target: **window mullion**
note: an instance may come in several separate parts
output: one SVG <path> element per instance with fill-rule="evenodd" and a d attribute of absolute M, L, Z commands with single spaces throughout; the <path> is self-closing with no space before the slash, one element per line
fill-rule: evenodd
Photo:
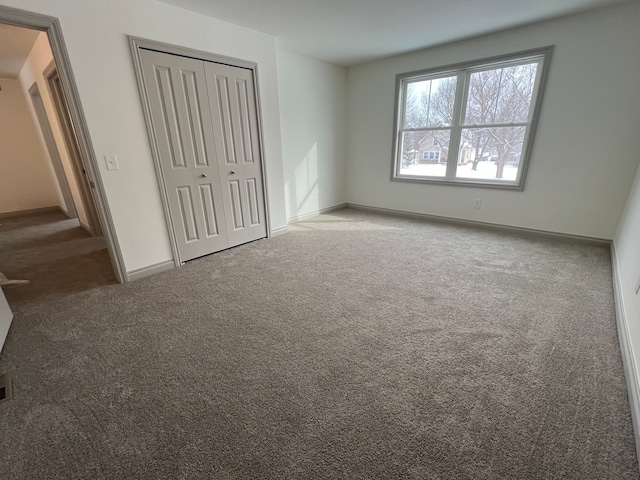
<path fill-rule="evenodd" d="M 451 130 L 452 126 L 447 126 L 443 127 L 424 127 L 408 128 L 404 128 L 400 130 L 401 134 L 403 132 L 418 132 L 425 131 L 423 132 L 432 131 L 447 131 Z"/>
<path fill-rule="evenodd" d="M 453 122 L 451 131 L 448 156 L 446 174 L 446 178 L 450 179 L 455 178 L 456 174 L 461 137 L 461 130 L 463 102 L 467 95 L 468 89 L 468 72 L 463 71 L 458 76 L 453 115 Z"/>
<path fill-rule="evenodd" d="M 494 123 L 476 124 L 472 124 L 466 125 L 462 123 L 461 128 L 466 128 L 470 129 L 477 128 L 491 128 L 514 127 L 528 127 L 530 124 L 530 122 L 519 122 L 517 123 Z"/>

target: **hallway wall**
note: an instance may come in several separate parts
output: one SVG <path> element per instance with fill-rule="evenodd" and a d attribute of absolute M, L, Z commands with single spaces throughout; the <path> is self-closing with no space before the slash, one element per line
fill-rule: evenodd
<path fill-rule="evenodd" d="M 64 205 L 48 156 L 40 139 L 38 127 L 30 113 L 29 103 L 20 83 L 17 79 L 0 78 L 2 89 L 0 93 L 0 213 L 4 213 Z"/>
<path fill-rule="evenodd" d="M 78 214 L 78 218 L 81 224 L 88 228 L 90 224 L 83 204 L 82 198 L 74 172 L 69 152 L 67 148 L 47 81 L 43 74 L 53 60 L 53 56 L 46 33 L 42 32 L 38 37 L 26 62 L 19 75 L 19 79 L 26 93 L 35 82 L 37 84 L 51 128 L 58 151 L 70 189 L 73 200 Z M 35 122 L 36 120 L 35 111 L 29 101 L 29 110 Z M 44 140 L 40 137 L 44 149 Z"/>

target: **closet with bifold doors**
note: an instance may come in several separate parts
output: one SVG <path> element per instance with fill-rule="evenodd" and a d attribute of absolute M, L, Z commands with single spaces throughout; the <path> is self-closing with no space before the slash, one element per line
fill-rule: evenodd
<path fill-rule="evenodd" d="M 265 237 L 267 233 L 265 201 L 254 72 L 249 69 L 141 48 L 140 55 L 144 88 L 149 111 L 156 152 L 160 165 L 161 182 L 165 191 L 174 240 L 181 262 Z"/>

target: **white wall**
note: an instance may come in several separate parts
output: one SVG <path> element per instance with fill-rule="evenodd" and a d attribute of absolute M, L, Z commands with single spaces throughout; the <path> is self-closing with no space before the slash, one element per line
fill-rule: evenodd
<path fill-rule="evenodd" d="M 320 210 L 346 203 L 346 139 L 347 69 L 278 49 L 277 58 L 285 189 L 287 219 L 292 220 L 314 214 Z"/>
<path fill-rule="evenodd" d="M 272 229 L 286 226 L 275 48 L 275 41 L 273 37 L 151 0 L 72 0 L 53 2 L 49 0 L 2 0 L 6 5 L 59 18 L 99 167 L 99 173 L 104 184 L 127 270 L 131 271 L 171 259 L 172 255 L 130 53 L 126 35 L 131 35 L 257 62 L 261 100 L 271 225 Z M 106 171 L 103 155 L 118 155 L 120 171 Z"/>
<path fill-rule="evenodd" d="M 53 60 L 53 56 L 46 33 L 42 32 L 38 37 L 18 77 L 27 96 L 32 85 L 36 82 L 42 99 L 47 117 L 52 131 L 59 155 L 77 212 L 79 221 L 86 227 L 90 226 L 69 155 L 60 126 L 47 81 L 42 74 Z M 31 102 L 29 102 L 29 110 L 35 122 L 37 122 L 37 118 Z M 42 148 L 46 149 L 44 138 L 40 135 Z"/>
<path fill-rule="evenodd" d="M 615 262 L 616 284 L 618 307 L 622 314 L 620 320 L 626 320 L 627 331 L 623 327 L 619 334 L 622 338 L 627 333 L 633 358 L 626 358 L 634 365 L 625 365 L 629 374 L 640 373 L 640 312 L 640 295 L 635 293 L 635 287 L 640 278 L 640 168 L 638 168 L 633 186 L 614 241 Z M 634 384 L 632 380 L 628 386 L 632 394 L 638 395 L 638 391 L 633 390 Z M 635 378 L 635 387 L 640 386 L 640 378 Z M 635 418 L 636 423 L 640 423 L 640 418 Z M 634 399 L 640 403 L 640 398 Z M 634 411 L 635 416 L 640 412 Z"/>
<path fill-rule="evenodd" d="M 2 349 L 5 341 L 13 319 L 13 313 L 12 313 L 4 295 L 2 288 L 0 286 L 0 352 Z"/>
<path fill-rule="evenodd" d="M 350 203 L 609 239 L 614 236 L 638 162 L 638 115 L 640 111 L 640 63 L 636 58 L 640 42 L 640 5 L 634 2 L 620 7 L 611 7 L 361 65 L 349 69 L 348 172 L 347 196 Z M 552 44 L 556 46 L 553 58 L 537 134 L 524 192 L 517 192 L 471 187 L 416 184 L 390 181 L 391 167 L 395 79 L 396 74 L 519 51 Z M 482 199 L 482 209 L 473 209 L 474 199 Z"/>
<path fill-rule="evenodd" d="M 20 83 L 17 79 L 0 78 L 1 89 L 0 94 L 0 213 L 13 212 L 61 205 L 62 200 L 49 165 L 48 157 L 40 141 L 39 130 L 29 112 L 29 104 Z"/>

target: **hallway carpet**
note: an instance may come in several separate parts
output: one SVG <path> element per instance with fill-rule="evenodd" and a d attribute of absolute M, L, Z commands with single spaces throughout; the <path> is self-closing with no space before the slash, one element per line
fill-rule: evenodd
<path fill-rule="evenodd" d="M 292 225 L 288 235 L 252 243 L 191 262 L 184 267 L 126 285 L 116 285 L 90 275 L 80 286 L 81 264 L 57 277 L 55 288 L 40 286 L 33 301 L 16 289 L 6 293 L 17 306 L 16 317 L 0 359 L 0 369 L 13 373 L 15 399 L 0 406 L 0 477 L 7 479 L 546 479 L 639 479 L 633 433 L 616 331 L 609 248 L 344 210 Z"/>
<path fill-rule="evenodd" d="M 12 279 L 25 279 L 30 281 L 29 287 L 18 287 L 6 289 L 5 294 L 15 311 L 25 305 L 53 300 L 96 287 L 116 283 L 103 237 L 93 237 L 80 227 L 77 219 L 70 219 L 61 212 L 47 212 L 5 218 L 0 219 L 0 271 Z"/>

